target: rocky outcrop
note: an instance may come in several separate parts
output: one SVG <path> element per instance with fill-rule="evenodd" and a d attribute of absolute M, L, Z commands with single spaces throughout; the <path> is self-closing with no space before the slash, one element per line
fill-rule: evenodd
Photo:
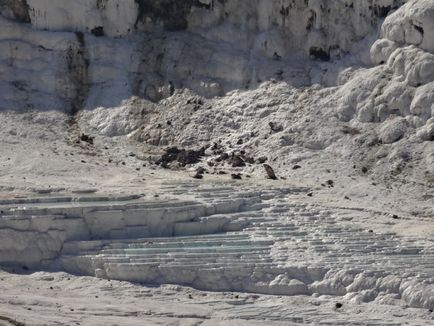
<path fill-rule="evenodd" d="M 386 18 L 381 28 L 383 37 L 375 42 L 371 49 L 372 62 L 378 67 L 364 71 L 344 86 L 338 93 L 343 99 L 337 113 L 343 121 L 355 118 L 363 122 L 382 122 L 392 116 L 398 116 L 405 117 L 409 126 L 416 128 L 424 125 L 433 116 L 434 104 L 432 96 L 434 92 L 433 84 L 434 78 L 434 50 L 433 43 L 434 1 L 430 0 L 410 1 Z"/>
<path fill-rule="evenodd" d="M 330 1 L 314 0 L 256 0 L 247 2 L 243 0 L 191 0 L 187 1 L 169 0 L 140 1 L 136 0 L 105 0 L 57 1 L 41 0 L 13 1 L 3 0 L 0 4 L 1 16 L 15 20 L 0 19 L 0 24 L 3 31 L 0 38 L 1 66 L 6 73 L 2 79 L 3 87 L 2 106 L 15 109 L 32 108 L 55 108 L 73 113 L 81 108 L 115 107 L 133 95 L 156 102 L 172 94 L 175 88 L 188 88 L 201 95 L 211 97 L 236 89 L 252 88 L 267 80 L 274 79 L 283 80 L 294 86 L 309 86 L 319 75 L 330 68 L 320 68 L 324 61 L 333 61 L 348 57 L 359 63 L 368 63 L 367 51 L 360 51 L 360 43 L 366 49 L 375 39 L 381 22 L 387 15 L 402 4 L 405 0 L 379 0 L 375 1 L 349 0 Z M 427 30 L 426 34 L 429 41 L 429 27 L 421 27 Z M 26 27 L 21 23 L 30 22 Z"/>
<path fill-rule="evenodd" d="M 210 40 L 224 40 L 231 43 L 241 41 L 244 46 L 253 46 L 255 50 L 272 58 L 276 56 L 285 57 L 300 54 L 322 60 L 327 60 L 350 51 L 353 43 L 362 39 L 371 33 L 382 19 L 404 2 L 403 0 L 379 0 L 375 1 L 343 0 L 330 2 L 321 0 L 289 0 L 279 1 L 257 0 L 251 1 L 247 4 L 244 0 L 217 1 L 213 0 L 190 0 L 186 1 L 174 0 L 96 0 L 74 2 L 63 0 L 58 1 L 54 4 L 46 0 L 29 0 L 32 25 L 38 29 L 91 32 L 96 29 L 103 30 L 107 36 L 125 36 L 136 31 L 153 31 L 162 29 L 168 31 L 192 31 Z"/>
<path fill-rule="evenodd" d="M 432 1 L 423 0 L 421 1 L 410 1 L 397 11 L 388 17 L 386 19 L 382 27 L 382 33 L 385 38 L 399 44 L 415 45 L 426 51 L 434 53 L 434 7 Z"/>

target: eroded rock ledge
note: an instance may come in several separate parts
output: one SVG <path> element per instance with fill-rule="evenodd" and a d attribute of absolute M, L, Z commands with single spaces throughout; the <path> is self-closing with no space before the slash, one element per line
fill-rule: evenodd
<path fill-rule="evenodd" d="M 430 242 L 422 243 L 416 239 L 402 239 L 393 233 L 369 232 L 357 226 L 336 222 L 364 212 L 344 208 L 334 209 L 287 200 L 289 196 L 307 192 L 306 188 L 268 187 L 261 190 L 246 186 L 240 188 L 231 184 L 201 185 L 193 183 L 182 183 L 165 188 L 173 194 L 188 192 L 196 197 L 193 201 L 159 200 L 144 200 L 138 196 L 114 198 L 101 196 L 77 197 L 54 197 L 1 201 L 2 211 L 0 218 L 0 264 L 26 269 L 33 268 L 64 271 L 78 275 L 88 275 L 103 278 L 153 284 L 179 284 L 192 286 L 198 289 L 218 291 L 238 291 L 279 295 L 326 295 L 341 296 L 354 302 L 376 302 L 382 304 L 399 304 L 404 302 L 412 307 L 433 309 L 434 285 L 431 276 L 434 251 Z"/>
<path fill-rule="evenodd" d="M 236 0 L 219 1 L 209 0 L 182 1 L 174 0 L 154 1 L 116 0 L 51 1 L 45 0 L 9 1 L 0 2 L 0 14 L 10 20 L 0 18 L 1 33 L 0 38 L 1 66 L 4 73 L 1 81 L 2 95 L 1 107 L 11 109 L 56 109 L 74 113 L 83 108 L 116 107 L 124 100 L 137 96 L 156 102 L 172 94 L 174 89 L 188 88 L 205 97 L 220 96 L 231 90 L 253 88 L 270 79 L 283 80 L 294 86 L 307 86 L 321 79 L 321 75 L 327 71 L 326 84 L 336 84 L 339 67 L 321 66 L 322 62 L 334 61 L 349 58 L 358 65 L 370 63 L 368 48 L 377 37 L 380 25 L 385 17 L 403 4 L 405 0 L 385 0 L 369 1 L 355 0 L 321 1 L 288 0 L 282 1 L 256 0 L 252 1 Z M 429 50 L 429 19 L 419 21 L 413 16 L 415 38 Z M 71 56 L 77 58 L 71 66 Z M 383 29 L 389 30 L 390 22 Z"/>

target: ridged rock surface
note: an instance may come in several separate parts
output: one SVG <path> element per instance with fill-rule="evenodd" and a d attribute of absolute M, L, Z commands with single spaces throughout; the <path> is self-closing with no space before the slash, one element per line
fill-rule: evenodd
<path fill-rule="evenodd" d="M 239 0 L 217 1 L 206 0 L 188 1 L 169 0 L 161 1 L 108 0 L 50 1 L 46 0 L 8 1 L 0 1 L 0 9 L 4 19 L 0 20 L 2 33 L 0 39 L 2 79 L 2 107 L 10 109 L 36 108 L 41 109 L 57 109 L 74 112 L 84 107 L 115 106 L 134 95 L 157 101 L 172 94 L 174 88 L 187 88 L 207 97 L 225 94 L 229 90 L 251 88 L 271 78 L 278 78 L 296 86 L 307 86 L 313 83 L 319 64 L 324 61 L 336 61 L 343 67 L 355 64 L 370 64 L 368 47 L 377 39 L 383 18 L 402 5 L 404 1 L 392 0 L 371 1 L 357 0 L 322 1 L 318 0 L 263 0 L 247 1 Z M 382 32 L 390 41 L 420 45 L 422 49 L 432 50 L 430 1 L 419 1 L 412 7 L 412 1 L 385 21 Z M 326 83 L 336 84 L 336 77 L 330 77 Z"/>

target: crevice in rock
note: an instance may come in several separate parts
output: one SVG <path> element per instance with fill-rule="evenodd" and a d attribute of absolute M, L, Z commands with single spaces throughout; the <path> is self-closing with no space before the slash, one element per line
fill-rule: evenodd
<path fill-rule="evenodd" d="M 314 26 L 317 18 L 315 17 L 317 16 L 315 11 L 311 10 L 310 11 L 308 22 L 306 28 L 306 30 L 310 31 Z"/>
<path fill-rule="evenodd" d="M 138 14 L 135 27 L 141 22 L 145 22 L 146 18 L 151 18 L 154 22 L 159 21 L 163 22 L 164 30 L 173 31 L 185 30 L 188 26 L 188 22 L 187 18 L 193 6 L 194 7 L 203 8 L 209 10 L 213 8 L 213 1 L 209 4 L 205 4 L 197 0 L 135 0 L 138 5 Z"/>
<path fill-rule="evenodd" d="M 391 10 L 393 8 L 390 6 L 382 6 L 374 5 L 373 10 L 375 16 L 379 18 L 385 18 Z"/>
<path fill-rule="evenodd" d="M 92 34 L 97 37 L 101 37 L 105 36 L 104 27 L 102 26 L 98 26 L 94 28 L 91 31 Z"/>
<path fill-rule="evenodd" d="M 421 26 L 413 25 L 416 30 L 421 33 L 422 36 L 424 36 L 424 30 Z"/>
<path fill-rule="evenodd" d="M 370 6 L 374 15 L 375 16 L 381 19 L 387 17 L 390 12 L 400 7 L 406 1 L 400 0 L 394 0 L 390 5 L 386 6 L 382 6 L 378 4 L 374 4 L 372 7 Z"/>
<path fill-rule="evenodd" d="M 89 92 L 89 54 L 85 42 L 85 35 L 81 32 L 75 32 L 78 45 L 78 47 L 72 46 L 67 50 L 67 67 L 69 74 L 70 80 L 73 86 L 74 93 L 71 100 L 70 113 L 73 116 L 82 109 Z"/>
<path fill-rule="evenodd" d="M 106 8 L 107 0 L 97 0 L 97 4 L 96 4 L 98 9 L 104 9 Z"/>
<path fill-rule="evenodd" d="M 324 49 L 317 47 L 311 47 L 309 51 L 309 56 L 310 54 L 311 58 L 315 60 L 328 61 L 330 60 L 330 55 L 329 51 L 325 51 Z"/>

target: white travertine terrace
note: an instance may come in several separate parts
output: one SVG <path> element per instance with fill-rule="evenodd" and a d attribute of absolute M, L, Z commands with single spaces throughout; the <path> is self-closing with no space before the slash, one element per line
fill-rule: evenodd
<path fill-rule="evenodd" d="M 189 183 L 166 186 L 165 191 L 173 194 L 189 192 L 197 197 L 196 201 L 145 201 L 131 197 L 114 199 L 101 197 L 63 198 L 51 198 L 22 202 L 2 202 L 5 216 L 1 219 L 0 258 L 2 263 L 67 271 L 74 274 L 154 284 L 184 284 L 203 290 L 226 291 L 242 291 L 280 295 L 318 294 L 343 296 L 355 302 L 376 302 L 390 305 L 399 299 L 412 307 L 433 308 L 434 286 L 432 282 L 434 247 L 428 242 L 401 238 L 394 233 L 370 233 L 363 229 L 338 223 L 348 217 L 364 213 L 346 209 L 333 210 L 317 205 L 291 203 L 284 199 L 288 194 L 295 195 L 306 190 L 301 188 L 270 188 L 259 191 L 246 187 L 235 192 L 232 184 L 220 184 L 201 186 Z"/>

